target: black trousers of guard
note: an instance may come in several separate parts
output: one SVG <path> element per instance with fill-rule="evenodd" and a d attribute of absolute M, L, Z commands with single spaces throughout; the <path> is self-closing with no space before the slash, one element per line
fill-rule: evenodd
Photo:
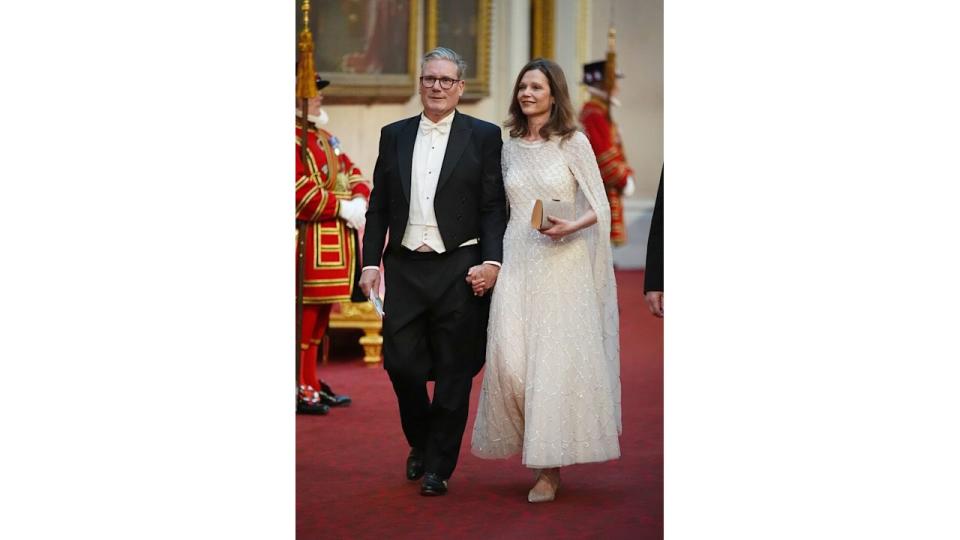
<path fill-rule="evenodd" d="M 465 278 L 470 267 L 481 263 L 478 246 L 467 246 L 442 253 L 410 251 L 404 248 L 388 249 L 384 257 L 385 285 L 383 332 L 384 364 L 397 395 L 402 428 L 409 445 L 425 451 L 425 471 L 448 479 L 455 469 L 467 420 L 472 379 L 483 365 L 490 294 L 476 298 Z M 428 396 L 427 380 L 435 380 L 433 399 Z"/>

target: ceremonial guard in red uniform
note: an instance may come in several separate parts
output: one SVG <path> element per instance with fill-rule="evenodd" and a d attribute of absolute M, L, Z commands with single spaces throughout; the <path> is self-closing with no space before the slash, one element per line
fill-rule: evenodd
<path fill-rule="evenodd" d="M 302 159 L 301 129 L 296 128 L 296 218 L 302 225 L 298 231 L 305 231 L 304 242 L 297 244 L 303 247 L 302 317 L 300 339 L 301 357 L 300 365 L 298 413 L 325 414 L 330 406 L 349 404 L 349 397 L 336 395 L 329 386 L 318 379 L 316 370 L 319 346 L 327 328 L 332 304 L 345 301 L 366 301 L 356 284 L 359 276 L 358 259 L 358 231 L 364 226 L 366 209 L 370 191 L 369 182 L 363 179 L 361 172 L 341 149 L 337 138 L 319 126 L 326 124 L 326 113 L 320 107 L 323 97 L 321 91 L 329 82 L 317 77 L 318 96 L 308 100 L 307 160 Z"/>
<path fill-rule="evenodd" d="M 611 103 L 616 103 L 615 97 L 617 89 L 615 81 L 606 82 L 606 61 L 600 61 L 584 65 L 583 82 L 592 96 L 583 106 L 580 116 L 580 121 L 595 153 L 608 197 L 611 213 L 611 243 L 616 246 L 625 244 L 627 240 L 623 212 L 622 197 L 632 195 L 634 188 L 633 171 L 627 163 L 623 150 L 619 130 L 610 113 Z"/>

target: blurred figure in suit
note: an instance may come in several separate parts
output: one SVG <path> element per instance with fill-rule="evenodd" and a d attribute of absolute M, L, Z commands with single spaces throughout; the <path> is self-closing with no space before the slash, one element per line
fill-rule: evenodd
<path fill-rule="evenodd" d="M 647 304 L 651 312 L 658 317 L 663 317 L 663 167 L 661 174 L 647 245 L 644 291 Z"/>

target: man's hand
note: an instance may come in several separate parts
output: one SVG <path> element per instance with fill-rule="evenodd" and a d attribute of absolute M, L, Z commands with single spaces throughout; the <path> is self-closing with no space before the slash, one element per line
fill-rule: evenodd
<path fill-rule="evenodd" d="M 360 278 L 359 283 L 361 289 L 366 297 L 369 298 L 372 290 L 379 294 L 380 286 L 380 273 L 378 269 L 369 268 L 363 271 Z"/>
<path fill-rule="evenodd" d="M 650 291 L 646 293 L 645 298 L 647 305 L 653 315 L 661 318 L 664 316 L 663 311 L 663 291 Z"/>
<path fill-rule="evenodd" d="M 361 229 L 365 224 L 365 215 L 367 207 L 366 200 L 361 196 L 348 200 L 339 200 L 339 206 L 338 215 L 341 219 L 345 220 L 348 227 L 355 229 Z"/>
<path fill-rule="evenodd" d="M 487 263 L 471 267 L 468 271 L 466 278 L 467 283 L 470 284 L 475 296 L 483 296 L 495 285 L 500 268 L 495 265 Z"/>

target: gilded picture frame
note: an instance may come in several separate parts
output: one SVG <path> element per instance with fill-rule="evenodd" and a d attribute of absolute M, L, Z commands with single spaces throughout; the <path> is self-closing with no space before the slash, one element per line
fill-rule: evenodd
<path fill-rule="evenodd" d="M 311 0 L 310 23 L 315 45 L 314 56 L 316 73 L 332 83 L 323 91 L 326 104 L 403 103 L 415 95 L 419 67 L 418 44 L 420 15 L 419 10 L 420 0 Z M 303 23 L 298 16 L 296 31 L 298 36 Z"/>
<path fill-rule="evenodd" d="M 470 101 L 489 96 L 491 32 L 491 0 L 426 0 L 425 51 L 429 51 L 438 46 L 443 46 L 454 50 L 464 57 L 467 64 L 467 70 L 465 80 L 466 86 L 463 100 Z"/>

